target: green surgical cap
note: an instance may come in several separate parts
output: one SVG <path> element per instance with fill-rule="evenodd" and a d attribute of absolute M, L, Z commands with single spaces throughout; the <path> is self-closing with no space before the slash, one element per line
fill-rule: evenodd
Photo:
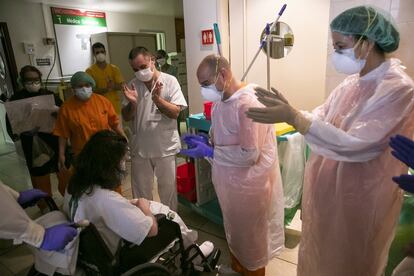
<path fill-rule="evenodd" d="M 79 83 L 85 82 L 90 83 L 93 88 L 95 88 L 96 84 L 94 79 L 88 74 L 87 73 L 82 71 L 77 71 L 72 77 L 70 81 L 72 87 L 76 87 Z"/>
<path fill-rule="evenodd" d="M 337 32 L 346 35 L 358 35 L 366 37 L 370 40 L 375 42 L 384 52 L 389 53 L 394 51 L 398 48 L 400 36 L 398 31 L 392 20 L 390 15 L 385 12 L 370 6 L 359 6 L 347 10 L 338 15 L 331 23 L 330 26 L 332 32 Z"/>

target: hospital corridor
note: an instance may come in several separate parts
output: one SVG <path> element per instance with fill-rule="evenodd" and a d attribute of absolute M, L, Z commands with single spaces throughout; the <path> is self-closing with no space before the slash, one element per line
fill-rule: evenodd
<path fill-rule="evenodd" d="M 17 0 L 0 0 L 0 276 L 87 275 L 118 276 L 208 276 L 414 276 L 414 59 L 412 38 L 414 34 L 414 0 Z"/>

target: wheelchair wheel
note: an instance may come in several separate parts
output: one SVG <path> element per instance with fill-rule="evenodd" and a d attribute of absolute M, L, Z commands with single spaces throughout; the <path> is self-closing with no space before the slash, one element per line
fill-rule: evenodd
<path fill-rule="evenodd" d="M 124 276 L 171 276 L 171 274 L 167 269 L 167 268 L 162 265 L 155 263 L 146 263 L 137 266 L 129 270 L 123 274 L 121 275 Z"/>

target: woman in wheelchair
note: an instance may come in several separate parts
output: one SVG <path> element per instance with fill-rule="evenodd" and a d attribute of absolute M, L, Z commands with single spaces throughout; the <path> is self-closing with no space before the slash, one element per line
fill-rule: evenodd
<path fill-rule="evenodd" d="M 65 198 L 65 203 L 68 202 L 68 214 L 73 222 L 85 219 L 93 223 L 101 235 L 111 252 L 114 254 L 121 238 L 136 244 L 140 244 L 145 238 L 157 235 L 158 228 L 155 218 L 149 208 L 149 203 L 144 199 L 139 199 L 135 205 L 131 204 L 128 200 L 114 191 L 121 183 L 126 174 L 126 169 L 125 164 L 127 149 L 127 142 L 125 138 L 118 135 L 108 130 L 99 132 L 92 136 L 79 155 L 76 161 L 75 172 L 70 181 Z"/>
<path fill-rule="evenodd" d="M 166 205 L 141 198 L 129 201 L 113 190 L 120 185 L 126 174 L 126 166 L 127 142 L 125 138 L 109 130 L 98 132 L 92 136 L 78 156 L 74 166 L 75 172 L 70 181 L 65 198 L 64 209 L 73 222 L 87 220 L 94 225 L 111 253 L 115 256 L 121 244 L 129 243 L 122 250 L 121 258 L 134 260 L 133 255 L 137 253 L 137 246 L 130 245 L 140 245 L 146 238 L 156 236 L 158 232 L 157 221 L 153 214 L 164 213 L 178 223 L 182 238 L 180 245 L 184 244 L 184 248 L 193 244 L 197 238 L 197 232 L 187 228 L 177 213 L 170 210 Z M 137 264 L 127 263 L 127 269 Z"/>

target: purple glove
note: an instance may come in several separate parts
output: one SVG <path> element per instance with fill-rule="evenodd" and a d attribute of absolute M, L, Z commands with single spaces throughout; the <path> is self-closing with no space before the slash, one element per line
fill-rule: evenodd
<path fill-rule="evenodd" d="M 48 194 L 38 189 L 32 189 L 28 190 L 20 192 L 17 202 L 24 208 L 31 206 L 34 206 L 40 199 L 45 198 L 49 196 Z"/>
<path fill-rule="evenodd" d="M 414 169 L 414 142 L 410 139 L 401 135 L 396 135 L 395 137 L 391 137 L 390 140 L 390 145 L 393 150 L 392 152 L 393 156 L 404 163 L 408 166 Z"/>
<path fill-rule="evenodd" d="M 195 141 L 201 142 L 207 145 L 209 145 L 209 138 L 205 135 L 201 134 L 199 135 L 187 134 L 183 136 L 184 143 L 185 142 L 190 148 L 194 148 L 196 145 L 194 144 L 194 140 Z"/>
<path fill-rule="evenodd" d="M 52 251 L 58 251 L 64 249 L 66 245 L 74 239 L 77 235 L 77 231 L 73 224 L 69 224 L 65 223 L 66 224 L 61 224 L 50 227 L 45 229 L 45 232 L 42 244 L 41 244 L 40 248 L 45 250 Z"/>
<path fill-rule="evenodd" d="M 202 142 L 194 140 L 193 139 L 192 144 L 193 142 L 195 147 L 190 149 L 184 149 L 180 151 L 180 154 L 189 156 L 190 157 L 194 158 L 213 157 L 214 150 L 212 146 L 207 145 Z"/>
<path fill-rule="evenodd" d="M 401 189 L 402 189 L 410 193 L 414 193 L 414 175 L 410 175 L 404 174 L 397 177 L 392 177 L 393 181 L 397 183 Z"/>

